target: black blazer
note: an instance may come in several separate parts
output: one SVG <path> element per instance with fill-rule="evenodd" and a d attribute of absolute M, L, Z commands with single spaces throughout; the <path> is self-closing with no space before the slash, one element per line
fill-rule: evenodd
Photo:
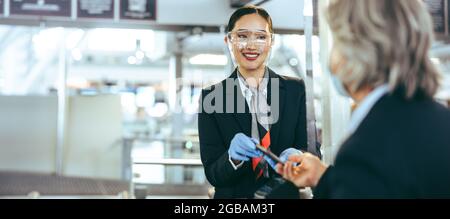
<path fill-rule="evenodd" d="M 201 107 L 202 111 L 199 113 L 198 122 L 201 158 L 207 179 L 215 188 L 215 194 L 214 198 L 253 198 L 255 191 L 261 187 L 266 181 L 264 178 L 257 181 L 251 166 L 251 162 L 244 162 L 243 166 L 235 171 L 229 161 L 228 149 L 232 139 L 238 133 L 243 133 L 248 136 L 251 136 L 251 115 L 246 102 L 244 101 L 247 113 L 206 113 L 202 104 Z M 269 77 L 279 79 L 279 90 L 280 116 L 278 122 L 271 127 L 271 150 L 278 155 L 284 150 L 291 147 L 307 151 L 306 109 L 305 94 L 305 86 L 302 80 L 277 75 L 271 70 L 269 70 Z M 225 80 L 209 88 L 202 90 L 201 104 L 206 96 L 215 90 L 223 89 L 223 95 L 215 99 L 216 102 L 223 101 L 224 107 L 222 112 L 226 112 L 225 106 L 230 106 L 229 100 L 233 100 L 236 111 L 236 100 L 245 101 L 240 88 L 238 83 L 234 90 L 232 89 L 225 90 L 227 81 Z M 272 80 L 269 80 L 268 91 L 268 102 L 270 106 L 272 101 L 271 86 Z M 228 79 L 237 79 L 237 72 L 236 69 Z M 277 174 L 269 166 L 271 175 Z"/>
<path fill-rule="evenodd" d="M 315 198 L 446 198 L 450 198 L 450 110 L 433 101 L 425 99 L 417 99 L 410 101 L 405 101 L 397 94 L 383 96 L 375 105 L 353 135 L 344 142 L 336 157 L 335 165 L 329 168 L 323 175 L 314 191 Z"/>

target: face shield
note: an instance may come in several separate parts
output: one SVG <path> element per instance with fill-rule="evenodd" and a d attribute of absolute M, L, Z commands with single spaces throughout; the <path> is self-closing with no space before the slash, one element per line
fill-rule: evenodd
<path fill-rule="evenodd" d="M 259 53 L 263 53 L 269 46 L 269 52 L 264 63 L 266 66 L 269 60 L 270 61 L 272 44 L 274 39 L 274 34 L 263 31 L 237 30 L 239 31 L 234 31 L 227 33 L 229 51 L 231 54 L 232 59 L 235 66 L 236 67 L 238 63 L 236 61 L 234 55 L 234 50 L 242 51 L 242 50 L 251 48 Z"/>

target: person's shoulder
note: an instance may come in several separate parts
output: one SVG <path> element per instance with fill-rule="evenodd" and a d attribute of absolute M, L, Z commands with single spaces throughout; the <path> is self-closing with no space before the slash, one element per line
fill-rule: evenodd
<path fill-rule="evenodd" d="M 204 87 L 202 90 L 202 95 L 206 95 L 212 92 L 212 91 L 216 91 L 219 89 L 225 89 L 225 88 L 229 89 L 228 85 L 230 85 L 232 87 L 237 86 L 238 84 L 237 74 L 236 69 L 235 71 L 230 74 L 232 75 L 230 75 L 221 81 L 219 82 L 204 86 Z"/>
<path fill-rule="evenodd" d="M 279 76 L 281 80 L 285 81 L 287 83 L 300 84 L 304 84 L 304 80 L 303 79 L 299 77 L 295 77 L 283 75 L 277 75 Z"/>
<path fill-rule="evenodd" d="M 422 116 L 439 117 L 443 119 L 450 119 L 450 109 L 439 103 L 435 100 L 431 98 L 416 98 L 406 99 L 402 96 L 395 93 L 391 94 L 387 94 L 380 102 L 380 107 L 385 108 L 390 108 L 390 110 L 383 110 L 385 113 L 390 112 L 388 113 L 399 114 L 407 116 L 412 116 L 409 114 L 417 114 L 415 115 L 421 114 Z M 401 116 L 397 115 L 395 116 Z"/>
<path fill-rule="evenodd" d="M 207 85 L 203 88 L 202 89 L 202 94 L 207 94 L 218 88 L 220 85 L 221 87 L 222 82 L 218 82 L 220 83 L 216 83 L 208 85 Z"/>
<path fill-rule="evenodd" d="M 432 106 L 437 113 L 448 119 L 450 119 L 450 108 L 449 110 L 448 106 L 443 105 L 443 104 L 433 100 L 428 103 Z"/>
<path fill-rule="evenodd" d="M 403 135 L 407 133 L 411 134 L 417 137 L 425 130 L 433 130 L 433 127 L 438 127 L 442 129 L 450 129 L 450 110 L 441 104 L 430 98 L 428 99 L 412 99 L 408 100 L 394 94 L 387 94 L 376 103 L 363 121 L 360 127 L 360 131 L 371 133 L 375 131 L 381 135 L 386 135 L 390 136 Z"/>
<path fill-rule="evenodd" d="M 428 100 L 425 107 L 421 110 L 424 112 L 428 112 L 428 116 L 431 117 L 435 117 L 432 121 L 438 124 L 442 127 L 446 129 L 450 129 L 450 109 L 442 104 L 434 100 Z"/>
<path fill-rule="evenodd" d="M 299 89 L 302 91 L 306 90 L 305 89 L 305 83 L 303 79 L 298 77 L 294 77 L 282 75 L 278 75 L 280 79 L 281 83 L 283 83 L 284 87 L 285 85 L 287 89 Z"/>
<path fill-rule="evenodd" d="M 231 79 L 230 78 L 226 78 L 219 82 L 208 85 L 205 86 L 202 90 L 202 94 L 205 95 L 206 95 L 218 89 L 223 89 L 223 88 L 225 85 L 227 80 Z"/>

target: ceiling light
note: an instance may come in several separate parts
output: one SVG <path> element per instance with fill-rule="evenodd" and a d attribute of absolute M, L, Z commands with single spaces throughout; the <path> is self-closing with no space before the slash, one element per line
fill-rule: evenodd
<path fill-rule="evenodd" d="M 440 62 L 439 58 L 431 58 L 431 60 L 434 64 L 439 65 L 440 63 Z"/>

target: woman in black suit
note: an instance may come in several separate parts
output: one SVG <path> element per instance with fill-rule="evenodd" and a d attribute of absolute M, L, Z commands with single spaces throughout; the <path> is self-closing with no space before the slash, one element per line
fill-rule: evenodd
<path fill-rule="evenodd" d="M 285 159 L 291 154 L 300 153 L 300 149 L 307 150 L 305 86 L 303 80 L 280 76 L 266 66 L 273 42 L 273 34 L 272 21 L 268 13 L 260 7 L 246 6 L 235 11 L 231 17 L 227 28 L 228 32 L 225 41 L 229 48 L 237 68 L 228 78 L 217 84 L 203 90 L 201 98 L 201 110 L 198 121 L 201 157 L 207 179 L 215 188 L 215 198 L 254 198 L 254 192 L 278 174 L 274 171 L 275 163 L 256 149 L 256 145 L 260 144 Z"/>
<path fill-rule="evenodd" d="M 429 15 L 422 1 L 418 0 L 333 0 L 327 10 L 327 18 L 333 33 L 334 43 L 330 60 L 330 68 L 333 80 L 340 93 L 349 95 L 358 105 L 351 118 L 348 137 L 340 148 L 333 165 L 327 166 L 316 157 L 308 153 L 298 156 L 291 156 L 286 165 L 277 165 L 278 172 L 299 187 L 314 187 L 314 198 L 450 198 L 450 111 L 433 100 L 439 85 L 439 75 L 428 54 L 432 40 L 433 26 Z M 292 162 L 301 163 L 293 167 Z"/>

